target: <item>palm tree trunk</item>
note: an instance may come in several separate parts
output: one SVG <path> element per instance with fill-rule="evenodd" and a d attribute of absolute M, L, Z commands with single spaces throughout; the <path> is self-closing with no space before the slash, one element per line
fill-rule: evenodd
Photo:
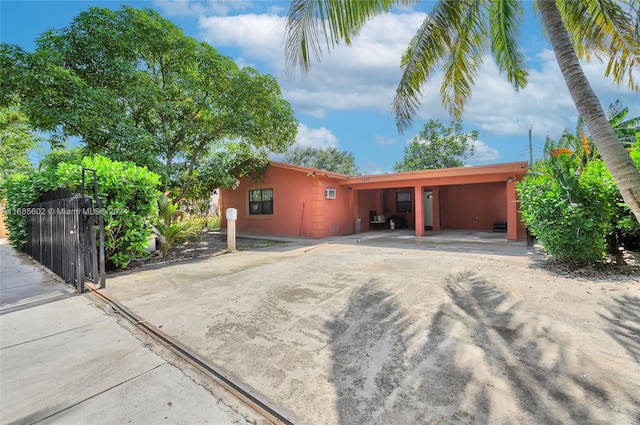
<path fill-rule="evenodd" d="M 556 4 L 555 0 L 538 0 L 539 11 L 559 66 L 571 95 L 579 113 L 583 118 L 593 138 L 594 142 L 608 169 L 611 173 L 624 200 L 638 220 L 640 222 L 640 173 L 636 167 L 608 121 L 602 107 L 582 69 Z"/>

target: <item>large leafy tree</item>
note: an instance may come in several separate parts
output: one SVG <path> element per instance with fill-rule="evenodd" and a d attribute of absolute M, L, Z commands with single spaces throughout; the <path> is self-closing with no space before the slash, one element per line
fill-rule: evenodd
<path fill-rule="evenodd" d="M 332 146 L 324 149 L 320 149 L 308 146 L 295 146 L 286 153 L 284 158 L 284 162 L 294 164 L 350 175 L 358 175 L 359 171 L 355 163 L 355 157 L 350 151 L 341 151 Z"/>
<path fill-rule="evenodd" d="M 190 192 L 186 199 L 190 201 L 208 201 L 213 191 L 218 188 L 236 187 L 239 177 L 249 177 L 255 180 L 260 179 L 269 165 L 268 155 L 261 153 L 257 153 L 246 143 L 226 141 L 223 146 L 213 146 L 200 162 L 194 173 L 194 177 Z M 183 172 L 182 179 L 187 176 Z"/>
<path fill-rule="evenodd" d="M 465 133 L 462 128 L 461 120 L 454 120 L 447 126 L 434 119 L 428 121 L 418 135 L 405 147 L 403 160 L 394 164 L 394 171 L 414 171 L 418 170 L 460 167 L 464 165 L 463 160 L 474 154 L 478 134 L 475 130 L 470 133 Z"/>
<path fill-rule="evenodd" d="M 17 173 L 28 173 L 34 169 L 29 159 L 29 152 L 36 147 L 38 143 L 41 139 L 30 125 L 26 116 L 15 106 L 0 108 L 0 187 L 10 174 Z"/>
<path fill-rule="evenodd" d="M 32 122 L 37 128 L 65 136 L 80 136 L 90 153 L 100 153 L 118 160 L 126 160 L 147 166 L 161 175 L 166 190 L 181 184 L 174 201 L 187 196 L 199 164 L 212 146 L 223 146 L 228 141 L 246 143 L 255 153 L 282 152 L 294 142 L 297 126 L 291 107 L 281 96 L 280 88 L 273 76 L 260 74 L 252 68 L 239 69 L 231 59 L 220 54 L 211 46 L 186 36 L 182 30 L 153 11 L 124 7 L 117 11 L 95 7 L 81 13 L 65 28 L 44 33 L 37 41 L 37 51 L 28 54 L 15 46 L 2 45 L 3 81 L 7 81 L 0 99 L 6 98 L 8 92 L 19 95 Z"/>
<path fill-rule="evenodd" d="M 440 92 L 444 107 L 459 118 L 470 95 L 484 54 L 489 49 L 501 71 L 516 89 L 523 88 L 527 82 L 526 61 L 518 46 L 519 29 L 523 16 L 523 2 L 514 0 L 476 0 L 454 1 L 436 1 L 402 57 L 403 74 L 393 104 L 399 130 L 403 131 L 410 125 L 419 107 L 422 88 L 435 73 L 442 69 L 444 76 Z M 572 1 L 538 0 L 532 3 L 538 12 L 545 32 L 553 48 L 556 59 L 577 109 L 584 120 L 625 201 L 636 217 L 640 220 L 640 174 L 610 125 L 603 109 L 580 65 L 579 59 L 596 57 L 608 61 L 606 72 L 618 84 L 627 83 L 630 88 L 638 90 L 637 73 L 640 66 L 640 42 L 637 29 L 640 12 L 640 3 L 635 0 L 592 0 Z M 416 0 L 327 1 L 319 0 L 292 0 L 287 23 L 286 52 L 289 67 L 299 66 L 307 72 L 312 58 L 320 59 L 324 39 L 329 50 L 341 41 L 350 42 L 364 24 L 375 16 L 390 11 L 394 5 L 415 3 Z"/>

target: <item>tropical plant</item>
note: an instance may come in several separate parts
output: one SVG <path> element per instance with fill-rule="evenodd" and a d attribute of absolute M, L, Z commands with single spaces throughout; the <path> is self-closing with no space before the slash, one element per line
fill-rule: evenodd
<path fill-rule="evenodd" d="M 517 90 L 526 86 L 527 80 L 526 61 L 518 46 L 519 27 L 522 23 L 524 2 L 512 0 L 494 1 L 452 1 L 440 0 L 435 3 L 402 56 L 403 74 L 397 89 L 393 106 L 399 131 L 405 131 L 418 111 L 423 86 L 439 70 L 445 71 L 440 93 L 444 107 L 458 118 L 471 94 L 485 51 L 490 50 L 500 70 Z M 575 1 L 537 0 L 532 3 L 537 10 L 563 76 L 578 111 L 583 118 L 603 159 L 614 178 L 625 202 L 640 221 L 640 174 L 612 128 L 580 65 L 579 58 L 608 58 L 605 76 L 612 76 L 615 83 L 620 84 L 626 82 L 631 89 L 638 90 L 637 71 L 640 66 L 640 39 L 637 35 L 640 3 L 635 0 L 593 0 Z M 319 0 L 292 0 L 288 15 L 285 45 L 288 69 L 298 66 L 307 73 L 312 59 L 320 59 L 323 38 L 329 50 L 342 40 L 348 44 L 366 22 L 375 16 L 390 11 L 393 6 L 411 4 L 418 0 L 325 1 Z"/>
<path fill-rule="evenodd" d="M 454 120 L 447 126 L 434 119 L 428 121 L 418 135 L 412 139 L 409 145 L 404 148 L 404 156 L 403 161 L 394 164 L 394 171 L 408 171 L 460 167 L 464 165 L 462 160 L 467 158 L 475 153 L 475 144 L 478 134 L 476 130 L 465 134 L 462 129 L 462 124 L 460 120 Z"/>
<path fill-rule="evenodd" d="M 554 161 L 559 155 L 565 154 L 573 156 L 579 165 L 575 172 L 579 174 L 586 165 L 593 159 L 599 159 L 597 149 L 590 138 L 586 137 L 582 129 L 578 129 L 578 135 L 573 135 L 565 130 L 557 142 L 547 137 L 543 151 L 545 160 L 544 163 L 550 168 L 549 173 L 559 178 L 568 172 L 568 170 L 559 170 L 558 167 L 562 167 L 573 166 L 573 162 L 561 161 L 560 160 Z"/>
<path fill-rule="evenodd" d="M 145 166 L 161 175 L 164 190 L 171 189 L 176 202 L 188 195 L 200 165 L 212 147 L 225 151 L 228 144 L 241 143 L 251 148 L 246 151 L 261 155 L 268 151 L 283 153 L 295 140 L 297 124 L 290 106 L 282 97 L 278 83 L 271 75 L 262 75 L 250 67 L 241 69 L 229 58 L 222 55 L 208 44 L 186 36 L 180 28 L 150 9 L 140 10 L 126 6 L 119 10 L 92 7 L 81 13 L 65 28 L 47 31 L 38 38 L 36 52 L 28 53 L 16 46 L 0 44 L 0 77 L 4 83 L 0 87 L 0 104 L 15 96 L 21 100 L 25 111 L 35 128 L 64 136 L 79 136 L 90 153 L 98 153 L 120 161 L 129 161 Z"/>
<path fill-rule="evenodd" d="M 629 108 L 625 106 L 618 100 L 610 105 L 607 113 L 607 117 L 620 141 L 625 147 L 630 148 L 635 143 L 640 141 L 640 117 L 628 118 Z"/>
<path fill-rule="evenodd" d="M 178 239 L 182 230 L 182 227 L 178 221 L 178 219 L 182 214 L 179 204 L 173 202 L 163 193 L 157 201 L 158 211 L 158 216 L 152 225 L 153 229 L 159 240 L 161 247 L 162 256 L 165 257 L 169 249 Z"/>
<path fill-rule="evenodd" d="M 297 145 L 290 149 L 285 155 L 283 161 L 287 163 L 299 165 L 353 176 L 359 174 L 354 155 L 348 151 L 341 151 L 333 146 L 322 149 L 306 146 L 301 146 Z"/>
<path fill-rule="evenodd" d="M 615 255 L 618 264 L 625 264 L 618 247 L 622 245 L 629 249 L 635 248 L 639 243 L 640 226 L 628 207 L 624 204 L 611 175 L 585 136 L 577 137 L 565 132 L 558 142 L 548 139 L 545 145 L 545 159 L 536 163 L 534 167 L 517 186 L 523 220 L 529 229 L 542 243 L 545 250 L 557 258 L 577 264 L 598 263 L 604 259 L 605 252 Z M 640 171 L 640 142 L 629 149 L 636 166 Z"/>

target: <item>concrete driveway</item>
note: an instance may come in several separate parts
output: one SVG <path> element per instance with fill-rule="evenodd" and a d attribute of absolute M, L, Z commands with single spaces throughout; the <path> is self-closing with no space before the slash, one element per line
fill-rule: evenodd
<path fill-rule="evenodd" d="M 109 276 L 105 293 L 251 386 L 308 424 L 401 424 L 416 423 L 467 424 L 640 423 L 640 282 L 638 276 L 620 276 L 613 279 L 576 279 L 555 274 L 539 266 L 540 253 L 529 251 L 525 244 L 469 233 L 462 238 L 433 235 L 418 239 L 404 232 L 376 232 L 319 242 L 301 241 L 201 260 Z"/>

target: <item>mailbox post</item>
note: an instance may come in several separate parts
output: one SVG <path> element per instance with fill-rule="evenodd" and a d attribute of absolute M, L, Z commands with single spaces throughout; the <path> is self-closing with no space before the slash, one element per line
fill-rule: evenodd
<path fill-rule="evenodd" d="M 229 208 L 226 210 L 227 228 L 227 250 L 231 252 L 236 251 L 236 227 L 237 213 L 237 209 L 233 208 Z"/>

